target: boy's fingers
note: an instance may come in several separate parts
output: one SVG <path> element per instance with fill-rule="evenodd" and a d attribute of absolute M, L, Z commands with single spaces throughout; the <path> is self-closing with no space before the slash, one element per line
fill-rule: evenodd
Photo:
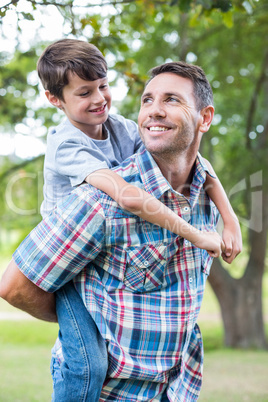
<path fill-rule="evenodd" d="M 232 253 L 233 249 L 231 244 L 226 244 L 225 242 L 225 248 L 224 252 L 227 257 L 230 257 Z"/>

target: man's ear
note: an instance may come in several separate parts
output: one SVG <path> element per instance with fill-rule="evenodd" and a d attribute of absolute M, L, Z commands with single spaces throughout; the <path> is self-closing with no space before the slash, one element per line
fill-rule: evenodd
<path fill-rule="evenodd" d="M 62 109 L 62 105 L 61 100 L 54 95 L 53 95 L 47 90 L 46 89 L 45 94 L 49 102 L 54 106 L 60 109 Z"/>
<path fill-rule="evenodd" d="M 202 119 L 199 130 L 203 133 L 207 132 L 209 130 L 214 114 L 214 107 L 211 105 L 209 105 L 201 110 L 200 112 Z"/>

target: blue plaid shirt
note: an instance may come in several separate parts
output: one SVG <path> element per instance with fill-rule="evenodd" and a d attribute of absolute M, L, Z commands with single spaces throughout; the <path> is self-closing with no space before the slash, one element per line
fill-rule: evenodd
<path fill-rule="evenodd" d="M 123 210 L 106 194 L 88 185 L 82 185 L 59 203 L 55 211 L 37 226 L 14 253 L 15 262 L 23 273 L 38 286 L 46 291 L 53 292 L 72 279 L 86 306 L 90 312 L 107 344 L 109 356 L 108 375 L 102 391 L 100 401 L 189 401 L 197 400 L 201 387 L 203 358 L 201 335 L 197 323 L 206 280 L 212 261 L 206 251 L 196 248 L 189 242 L 167 230 L 147 222 Z M 206 168 L 199 154 L 196 161 L 189 199 L 172 189 L 150 154 L 145 151 L 128 159 L 115 169 L 125 180 L 146 190 L 164 203 L 189 223 L 202 230 L 214 230 L 218 219 L 217 210 L 205 192 L 203 186 L 206 176 Z"/>

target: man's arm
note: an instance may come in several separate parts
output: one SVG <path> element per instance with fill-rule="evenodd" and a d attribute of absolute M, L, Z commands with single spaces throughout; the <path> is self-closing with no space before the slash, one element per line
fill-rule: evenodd
<path fill-rule="evenodd" d="M 57 322 L 57 318 L 55 304 L 55 295 L 52 293 L 48 293 L 39 288 L 28 279 L 19 269 L 13 259 L 12 259 L 2 277 L 0 283 L 0 296 L 10 304 L 20 309 L 41 320 L 53 322 Z"/>

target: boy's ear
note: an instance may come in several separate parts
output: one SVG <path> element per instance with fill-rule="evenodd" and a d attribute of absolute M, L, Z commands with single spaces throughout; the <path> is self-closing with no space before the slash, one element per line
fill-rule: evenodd
<path fill-rule="evenodd" d="M 203 133 L 207 132 L 209 129 L 213 119 L 214 115 L 214 107 L 211 105 L 209 105 L 201 110 L 200 115 L 201 113 L 201 118 L 202 118 L 199 130 Z"/>
<path fill-rule="evenodd" d="M 45 94 L 49 102 L 54 106 L 58 108 L 62 109 L 62 107 L 61 100 L 54 95 L 53 95 L 47 90 L 46 89 Z"/>

